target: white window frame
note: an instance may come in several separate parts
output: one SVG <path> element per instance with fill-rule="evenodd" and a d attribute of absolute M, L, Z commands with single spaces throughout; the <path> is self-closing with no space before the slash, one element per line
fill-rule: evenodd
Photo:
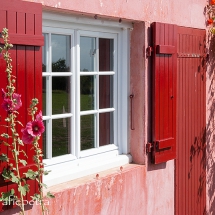
<path fill-rule="evenodd" d="M 44 183 L 50 186 L 102 171 L 126 164 L 132 161 L 132 157 L 129 153 L 128 136 L 128 112 L 129 90 L 129 59 L 130 29 L 132 28 L 132 24 L 128 22 L 124 23 L 102 19 L 87 18 L 80 15 L 75 16 L 45 11 L 43 13 L 43 33 L 57 33 L 65 35 L 67 34 L 71 35 L 71 59 L 76 63 L 72 63 L 71 72 L 49 74 L 48 72 L 43 72 L 43 77 L 48 77 L 61 75 L 71 76 L 72 84 L 76 89 L 80 89 L 80 80 L 79 76 L 85 72 L 80 72 L 80 66 L 77 62 L 79 61 L 78 57 L 80 53 L 80 49 L 78 45 L 80 36 L 87 36 L 104 37 L 113 38 L 115 43 L 117 46 L 117 51 L 114 58 L 118 61 L 117 66 L 113 71 L 104 72 L 104 74 L 110 75 L 111 74 L 116 76 L 115 85 L 114 87 L 118 96 L 114 98 L 114 102 L 116 105 L 117 118 L 114 123 L 116 130 L 114 133 L 116 145 L 112 144 L 83 151 L 71 144 L 72 153 L 70 154 L 51 158 L 51 150 L 48 150 L 47 159 L 44 159 L 45 169 L 52 171 L 46 176 L 44 176 Z M 71 113 L 67 114 L 63 114 L 64 117 L 71 117 L 72 121 L 72 135 L 73 140 L 70 142 L 80 142 L 80 137 L 75 128 L 80 127 L 80 116 L 90 111 L 80 111 L 80 101 L 72 89 L 72 99 L 76 98 L 75 102 L 71 100 Z M 45 121 L 54 119 L 62 117 L 62 114 L 57 115 L 48 115 L 43 117 Z M 47 131 L 48 140 L 51 141 L 51 135 Z M 51 97 L 52 88 L 49 86 L 50 95 Z M 51 113 L 51 107 L 49 106 L 48 112 Z M 48 62 L 52 62 L 50 58 Z M 109 111 L 113 111 L 110 107 Z M 95 72 L 96 75 L 100 72 Z"/>

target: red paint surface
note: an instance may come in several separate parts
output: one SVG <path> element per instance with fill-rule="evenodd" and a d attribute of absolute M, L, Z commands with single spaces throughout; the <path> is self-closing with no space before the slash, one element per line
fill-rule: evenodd
<path fill-rule="evenodd" d="M 2 19 L 0 26 L 0 32 L 4 27 L 8 28 L 9 38 L 11 33 L 13 35 L 11 41 L 13 43 L 13 47 L 10 51 L 12 61 L 13 73 L 16 77 L 16 93 L 21 94 L 22 106 L 19 110 L 18 120 L 25 126 L 28 121 L 32 120 L 30 115 L 28 113 L 28 109 L 32 99 L 37 98 L 41 101 L 42 89 L 42 68 L 41 64 L 42 54 L 41 50 L 42 40 L 42 8 L 41 4 L 11 0 L 6 1 L 0 0 L 1 5 L 0 12 L 0 16 Z M 21 176 L 27 169 L 34 169 L 35 165 L 33 159 L 34 154 L 30 145 L 24 145 L 19 148 L 20 151 L 25 150 L 28 156 L 27 159 L 21 152 L 19 158 L 27 161 L 28 165 L 26 166 L 20 166 L 20 172 Z M 13 188 L 17 191 L 17 185 L 1 181 L 0 182 L 0 193 L 7 189 L 8 191 Z M 3 78 L 7 76 L 4 70 L 5 63 L 1 61 L 1 76 L 6 83 L 1 82 L 0 89 L 8 82 Z M 30 196 L 36 192 L 36 182 L 29 182 L 31 192 L 26 197 L 29 201 L 31 198 Z M 0 147 L 0 153 L 7 153 L 9 158 L 13 157 L 10 151 L 1 144 Z M 23 127 L 17 123 L 17 132 L 20 132 Z M 2 107 L 0 110 L 0 115 L 6 117 Z M 41 39 L 39 43 L 34 41 L 34 36 Z M 0 166 L 0 174 L 4 167 L 1 161 Z M 40 101 L 37 107 L 40 111 L 42 106 Z M 23 38 L 28 41 L 28 36 L 30 36 L 29 41 L 23 44 Z M 0 211 L 2 211 L 2 201 L 0 203 Z M 3 126 L 1 126 L 0 133 L 2 133 Z M 12 132 L 8 130 L 10 136 Z M 11 160 L 12 164 L 15 161 Z M 9 141 L 13 141 L 10 138 Z M 3 209 L 5 209 L 4 205 Z"/>
<path fill-rule="evenodd" d="M 175 25 L 159 23 L 152 23 L 153 41 L 153 56 L 152 61 L 153 65 L 152 76 L 153 87 L 152 102 L 153 106 L 152 117 L 153 124 L 152 129 L 153 144 L 157 145 L 153 148 L 153 155 L 152 159 L 155 164 L 161 163 L 176 158 L 176 108 L 177 94 L 176 90 L 177 58 L 177 26 Z M 162 51 L 162 53 L 158 55 L 158 51 Z"/>
<path fill-rule="evenodd" d="M 205 134 L 206 130 L 206 95 L 205 88 L 206 78 L 205 74 L 206 70 L 205 63 L 205 59 L 203 58 L 188 57 L 191 53 L 202 56 L 204 55 L 205 35 L 205 30 L 178 27 L 178 51 L 181 57 L 178 57 L 178 103 L 177 140 L 178 145 L 177 145 L 176 174 L 176 191 L 175 189 L 176 197 L 175 196 L 176 204 L 176 215 L 189 214 L 201 215 L 206 213 L 205 204 L 206 206 L 206 138 Z M 192 43 L 192 46 L 187 45 Z"/>

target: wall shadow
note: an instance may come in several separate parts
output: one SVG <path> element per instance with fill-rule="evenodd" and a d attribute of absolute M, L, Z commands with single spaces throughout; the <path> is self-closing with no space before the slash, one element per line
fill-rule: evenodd
<path fill-rule="evenodd" d="M 207 40 L 208 38 L 208 52 L 209 56 L 207 64 L 207 77 L 208 83 L 207 92 L 206 92 L 208 97 L 207 100 L 207 115 L 206 136 L 206 153 L 207 159 L 206 168 L 207 174 L 206 178 L 208 209 L 207 214 L 214 215 L 215 215 L 215 36 L 213 36 L 209 34 Z"/>

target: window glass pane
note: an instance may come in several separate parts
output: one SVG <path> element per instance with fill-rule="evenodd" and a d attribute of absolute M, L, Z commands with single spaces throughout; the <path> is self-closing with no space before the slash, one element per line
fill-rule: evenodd
<path fill-rule="evenodd" d="M 90 71 L 95 71 L 95 60 L 96 48 L 95 43 L 96 45 L 96 39 L 91 37 L 80 37 L 80 71 L 85 71 L 83 72 Z"/>
<path fill-rule="evenodd" d="M 95 119 L 94 115 L 83 115 L 85 116 L 81 116 L 81 150 L 85 150 L 87 149 L 94 148 L 94 140 L 95 128 L 94 123 Z"/>
<path fill-rule="evenodd" d="M 71 151 L 70 150 L 69 145 L 71 137 L 70 128 L 70 118 L 63 118 L 59 119 L 56 119 L 52 120 L 52 156 L 54 157 L 67 154 Z"/>
<path fill-rule="evenodd" d="M 42 100 L 43 98 L 42 104 L 43 108 L 42 106 L 42 113 L 43 115 L 47 115 L 46 110 L 46 98 L 47 94 L 46 87 L 46 80 L 47 82 L 46 77 L 43 77 L 42 80 Z"/>
<path fill-rule="evenodd" d="M 114 54 L 113 39 L 111 39 L 99 38 L 99 71 L 113 71 L 114 56 L 112 55 Z"/>
<path fill-rule="evenodd" d="M 52 77 L 52 114 L 61 114 L 70 112 L 70 77 Z"/>
<path fill-rule="evenodd" d="M 80 101 L 81 111 L 90 110 L 94 109 L 94 92 L 95 86 L 94 88 L 95 83 L 94 78 L 95 80 L 95 76 L 80 76 L 80 90 L 81 94 Z"/>
<path fill-rule="evenodd" d="M 109 108 L 113 107 L 113 76 L 103 75 L 105 76 L 101 75 L 99 77 L 99 109 L 105 108 Z"/>
<path fill-rule="evenodd" d="M 51 38 L 52 50 L 52 72 L 69 72 L 70 70 L 71 48 L 71 41 L 70 36 L 62 35 L 58 35 L 52 34 Z"/>
<path fill-rule="evenodd" d="M 110 113 L 103 113 L 99 114 L 99 146 L 103 146 L 105 145 L 112 144 L 114 143 L 113 138 L 114 137 L 113 132 L 113 114 L 112 112 Z"/>
<path fill-rule="evenodd" d="M 43 72 L 47 72 L 48 70 L 48 63 L 47 61 L 48 57 L 47 59 L 48 53 L 48 34 L 43 34 L 44 38 L 44 46 L 42 46 L 42 70 Z"/>

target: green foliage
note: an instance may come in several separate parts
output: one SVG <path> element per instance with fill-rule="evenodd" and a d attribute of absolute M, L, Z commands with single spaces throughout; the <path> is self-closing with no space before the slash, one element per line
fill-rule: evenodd
<path fill-rule="evenodd" d="M 7 161 L 8 161 L 8 159 L 7 155 L 2 153 L 0 156 L 0 161 L 4 161 L 2 162 Z"/>
<path fill-rule="evenodd" d="M 43 165 L 41 159 L 43 155 L 38 143 L 40 136 L 38 135 L 33 137 L 32 147 L 34 151 L 35 155 L 33 156 L 37 172 L 30 169 L 25 173 L 21 177 L 20 172 L 20 166 L 27 166 L 27 160 L 23 159 L 20 159 L 20 155 L 24 155 L 27 159 L 26 151 L 21 149 L 21 146 L 25 146 L 24 145 L 23 141 L 19 138 L 19 134 L 16 129 L 17 129 L 17 124 L 23 126 L 21 122 L 17 120 L 19 112 L 17 111 L 21 106 L 21 101 L 20 99 L 21 95 L 15 93 L 15 88 L 14 84 L 16 81 L 16 77 L 12 73 L 12 60 L 10 56 L 9 49 L 14 46 L 9 43 L 8 31 L 5 27 L 2 31 L 2 37 L 4 41 L 4 45 L 2 49 L 0 46 L 0 52 L 3 56 L 6 63 L 6 71 L 7 81 L 6 92 L 3 91 L 3 104 L 4 109 L 7 113 L 7 117 L 5 119 L 6 125 L 2 125 L 8 129 L 8 133 L 2 133 L 1 137 L 11 140 L 6 142 L 1 141 L 4 145 L 8 147 L 8 151 L 12 151 L 9 155 L 12 157 L 8 157 L 8 155 L 2 153 L 0 156 L 0 162 L 6 162 L 8 167 L 3 169 L 3 171 L 1 174 L 4 179 L 15 184 L 18 188 L 19 194 L 15 194 L 15 192 L 13 189 L 7 192 L 2 192 L 1 194 L 0 201 L 6 201 L 10 202 L 11 197 L 17 201 L 19 206 L 21 210 L 20 214 L 25 215 L 24 204 L 24 197 L 29 191 L 29 186 L 26 179 L 35 180 L 39 185 L 39 194 L 36 193 L 33 198 L 38 199 L 41 203 L 42 214 L 45 214 L 45 209 L 43 201 L 43 187 L 46 187 L 46 185 L 42 183 L 41 179 L 43 174 L 48 174 L 48 170 L 44 172 Z M 34 97 L 31 102 L 30 108 L 28 110 L 28 114 L 32 116 L 32 122 L 38 109 L 36 105 L 40 102 Z M 42 117 L 42 114 L 39 114 L 39 117 Z M 14 162 L 10 162 L 11 159 Z"/>
<path fill-rule="evenodd" d="M 32 196 L 31 197 L 33 201 L 40 201 L 40 195 L 36 193 Z"/>
<path fill-rule="evenodd" d="M 27 161 L 22 159 L 21 159 L 18 161 L 24 165 L 22 166 L 26 166 L 27 165 Z"/>
<path fill-rule="evenodd" d="M 47 193 L 47 197 L 50 198 L 55 198 L 55 197 L 50 191 L 48 192 Z"/>
<path fill-rule="evenodd" d="M 13 172 L 10 172 L 10 174 L 11 178 L 10 178 L 12 182 L 17 183 L 17 184 L 22 180 L 20 178 L 16 176 Z"/>
<path fill-rule="evenodd" d="M 15 193 L 14 189 L 9 190 L 11 191 L 5 192 L 1 192 L 0 202 L 1 201 L 2 201 L 8 205 L 10 205 L 11 201 L 16 198 L 14 194 L 15 194 Z"/>
<path fill-rule="evenodd" d="M 25 177 L 33 180 L 35 180 L 37 178 L 38 174 L 38 172 L 36 172 L 30 169 L 28 169 L 27 173 L 23 173 L 27 176 Z"/>
<path fill-rule="evenodd" d="M 1 137 L 7 138 L 11 137 L 6 133 L 3 133 L 2 132 Z"/>
<path fill-rule="evenodd" d="M 4 168 L 2 173 L 2 177 L 6 180 L 10 180 L 11 178 L 11 170 L 6 168 Z"/>
<path fill-rule="evenodd" d="M 27 192 L 29 192 L 29 185 L 27 184 L 23 185 L 25 186 L 19 185 L 18 187 L 18 191 L 24 196 L 26 196 Z"/>

